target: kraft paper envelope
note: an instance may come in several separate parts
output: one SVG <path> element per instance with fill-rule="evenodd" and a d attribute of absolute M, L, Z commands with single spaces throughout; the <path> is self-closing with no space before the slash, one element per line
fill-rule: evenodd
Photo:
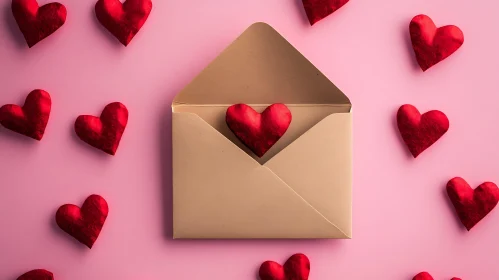
<path fill-rule="evenodd" d="M 270 26 L 264 23 L 254 23 L 226 49 L 185 88 L 175 98 L 172 105 L 173 169 L 173 238 L 239 239 L 266 238 L 351 238 L 351 156 L 351 105 L 349 99 L 305 58 Z M 260 159 L 256 156 L 237 139 L 227 126 L 225 116 L 228 106 L 244 102 L 260 112 L 272 103 L 285 103 L 292 112 L 292 122 L 284 136 Z"/>

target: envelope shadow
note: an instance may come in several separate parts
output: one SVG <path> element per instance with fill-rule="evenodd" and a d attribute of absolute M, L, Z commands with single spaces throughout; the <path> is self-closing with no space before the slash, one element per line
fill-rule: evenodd
<path fill-rule="evenodd" d="M 23 35 L 22 34 L 12 13 L 11 5 L 11 1 L 5 1 L 6 5 L 5 4 L 4 9 L 5 25 L 15 42 L 18 47 L 27 47 L 27 45 Z"/>
<path fill-rule="evenodd" d="M 160 172 L 162 175 L 161 185 L 163 212 L 164 213 L 163 220 L 165 233 L 164 233 L 167 239 L 173 239 L 173 193 L 172 170 L 172 147 L 171 143 L 172 139 L 172 111 L 169 106 L 163 110 L 163 115 L 161 115 L 160 126 L 158 130 L 160 134 L 160 166 Z"/>

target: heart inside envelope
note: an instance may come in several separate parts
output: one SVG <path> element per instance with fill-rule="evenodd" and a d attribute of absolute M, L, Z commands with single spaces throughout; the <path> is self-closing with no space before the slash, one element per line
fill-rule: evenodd
<path fill-rule="evenodd" d="M 269 160 L 292 143 L 311 128 L 329 115 L 336 113 L 346 113 L 350 111 L 350 106 L 316 106 L 312 105 L 306 106 L 299 106 L 287 105 L 292 115 L 292 120 L 288 128 L 282 137 L 261 157 L 257 155 L 240 140 L 230 129 L 226 122 L 226 112 L 229 106 L 179 106 L 174 109 L 176 113 L 187 112 L 194 113 L 204 120 L 211 126 L 261 164 L 263 164 Z M 269 105 L 249 105 L 257 112 L 262 113 Z"/>

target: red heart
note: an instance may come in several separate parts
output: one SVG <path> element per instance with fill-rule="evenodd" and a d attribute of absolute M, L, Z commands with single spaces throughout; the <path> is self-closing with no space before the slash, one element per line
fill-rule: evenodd
<path fill-rule="evenodd" d="M 95 6 L 95 11 L 97 18 L 103 26 L 111 32 L 123 45 L 127 46 L 145 23 L 152 9 L 152 4 L 151 0 L 126 0 L 123 4 L 118 0 L 99 0 Z"/>
<path fill-rule="evenodd" d="M 11 6 L 14 17 L 20 29 L 24 36 L 27 43 L 30 48 L 53 33 L 65 23 L 67 14 L 65 6 L 59 3 L 50 3 L 39 7 L 39 6 L 36 0 L 12 0 L 12 6 Z"/>
<path fill-rule="evenodd" d="M 226 121 L 228 126 L 241 141 L 259 157 L 261 157 L 279 140 L 286 131 L 291 123 L 292 117 L 291 113 L 286 105 L 278 103 L 269 106 L 261 114 L 257 112 L 249 106 L 244 104 L 238 104 L 230 106 L 227 110 L 226 115 Z"/>
<path fill-rule="evenodd" d="M 295 254 L 288 259 L 283 266 L 273 261 L 265 261 L 261 266 L 259 270 L 259 275 L 261 280 L 307 280 L 309 276 L 310 270 L 310 264 L 309 260 L 306 255 L 302 254 Z"/>
<path fill-rule="evenodd" d="M 23 107 L 17 105 L 9 104 L 5 105 L 0 108 L 0 123 L 6 128 L 37 140 L 41 140 L 43 136 L 49 119 L 51 108 L 51 98 L 48 92 L 41 90 L 33 90 L 26 98 Z"/>
<path fill-rule="evenodd" d="M 434 280 L 434 279 L 429 273 L 425 272 L 422 272 L 414 276 L 413 280 Z M 462 279 L 458 278 L 455 277 L 450 280 L 460 280 Z"/>
<path fill-rule="evenodd" d="M 307 16 L 311 25 L 313 25 L 317 22 L 331 14 L 346 4 L 350 0 L 302 0 Z"/>
<path fill-rule="evenodd" d="M 81 208 L 75 205 L 69 204 L 62 205 L 57 211 L 56 216 L 56 222 L 60 228 L 91 249 L 99 235 L 106 219 L 108 215 L 108 205 L 104 198 L 95 194 L 88 197 L 84 202 Z"/>
<path fill-rule="evenodd" d="M 17 280 L 52 280 L 54 279 L 53 274 L 52 272 L 42 269 L 37 269 L 25 273 L 17 278 Z"/>
<path fill-rule="evenodd" d="M 499 201 L 499 189 L 493 182 L 486 182 L 480 185 L 475 189 L 473 190 L 465 180 L 459 177 L 457 177 L 452 179 L 448 182 L 446 187 L 448 195 L 461 221 L 468 231 L 472 228 L 489 213 L 493 210 Z"/>
<path fill-rule="evenodd" d="M 435 110 L 427 112 L 422 115 L 419 112 L 414 106 L 406 104 L 400 107 L 397 114 L 397 120 L 398 128 L 404 141 L 415 158 L 421 153 L 433 144 L 449 130 L 449 121 L 445 114 L 439 111 Z"/>
<path fill-rule="evenodd" d="M 88 115 L 80 115 L 75 122 L 75 131 L 79 138 L 90 145 L 114 156 L 118 147 L 128 121 L 128 110 L 124 105 L 118 102 L 114 102 L 107 105 L 102 112 L 100 118 Z"/>
<path fill-rule="evenodd" d="M 464 33 L 456 26 L 450 25 L 437 28 L 431 18 L 425 15 L 418 15 L 412 19 L 409 27 L 412 44 L 418 63 L 423 71 L 427 71 L 426 70 L 449 56 L 462 46 L 464 42 Z"/>
<path fill-rule="evenodd" d="M 434 280 L 434 278 L 427 272 L 422 272 L 413 277 L 413 280 Z"/>

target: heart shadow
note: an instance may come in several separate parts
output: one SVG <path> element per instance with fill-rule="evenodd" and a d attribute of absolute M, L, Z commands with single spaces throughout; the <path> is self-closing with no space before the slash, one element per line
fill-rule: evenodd
<path fill-rule="evenodd" d="M 100 30 L 100 33 L 106 38 L 109 43 L 113 47 L 117 49 L 122 50 L 124 47 L 115 36 L 114 36 L 100 23 L 95 14 L 95 10 L 90 8 L 91 16 L 93 18 L 92 22 L 93 22 L 96 29 Z"/>
<path fill-rule="evenodd" d="M 449 211 L 451 215 L 455 221 L 456 225 L 458 225 L 459 228 L 461 232 L 465 233 L 468 232 L 466 228 L 463 225 L 456 212 L 456 210 L 454 206 L 449 198 L 446 188 L 443 188 L 442 193 L 444 200 L 445 200 L 448 207 Z M 445 186 L 447 183 L 448 182 L 445 182 Z"/>
<path fill-rule="evenodd" d="M 112 156 L 99 149 L 94 147 L 80 139 L 76 133 L 74 127 L 74 123 L 71 123 L 70 129 L 70 133 L 75 143 L 76 141 L 81 148 L 82 146 L 82 149 L 86 149 L 91 150 L 91 154 L 92 153 L 99 158 L 108 160 L 113 158 L 115 156 Z"/>
<path fill-rule="evenodd" d="M 299 13 L 299 18 L 300 18 L 302 23 L 307 26 L 310 26 L 310 21 L 309 23 L 308 17 L 304 8 L 303 4 L 303 0 L 296 0 L 294 1 L 297 9 L 298 15 Z"/>
<path fill-rule="evenodd" d="M 24 37 L 19 28 L 12 13 L 12 11 L 10 3 L 12 1 L 6 1 L 4 2 L 8 4 L 4 6 L 4 15 L 6 24 L 5 25 L 14 40 L 14 41 L 18 47 L 27 47 L 27 44 Z"/>
<path fill-rule="evenodd" d="M 88 252 L 90 249 L 70 235 L 61 229 L 57 224 L 56 219 L 55 220 L 57 209 L 50 217 L 50 224 L 53 232 L 59 236 L 64 239 L 78 250 L 81 252 Z"/>
<path fill-rule="evenodd" d="M 421 72 L 421 69 L 415 57 L 414 50 L 412 44 L 412 39 L 411 39 L 408 26 L 405 23 L 401 25 L 405 27 L 402 28 L 402 37 L 404 40 L 404 44 L 406 49 L 407 59 L 411 65 L 411 69 L 417 72 Z"/>
<path fill-rule="evenodd" d="M 404 153 L 407 159 L 412 159 L 414 158 L 407 147 L 407 146 L 404 140 L 401 135 L 398 126 L 397 117 L 398 108 L 397 110 L 393 115 L 396 117 L 392 117 L 392 125 L 394 133 L 397 135 L 397 138 L 402 147 L 403 147 Z"/>

